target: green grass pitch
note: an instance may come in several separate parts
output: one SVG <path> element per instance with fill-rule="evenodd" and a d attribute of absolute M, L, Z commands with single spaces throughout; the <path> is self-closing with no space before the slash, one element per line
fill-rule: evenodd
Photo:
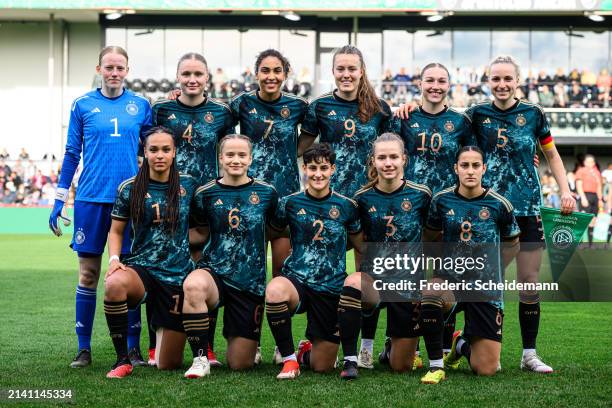
<path fill-rule="evenodd" d="M 274 343 L 265 322 L 262 342 L 264 365 L 248 372 L 234 373 L 225 368 L 214 369 L 211 376 L 201 381 L 189 381 L 182 378 L 183 370 L 162 373 L 153 368 L 137 368 L 131 377 L 123 380 L 106 380 L 105 374 L 114 361 L 114 352 L 108 335 L 102 308 L 103 284 L 99 286 L 97 315 L 93 335 L 93 366 L 76 371 L 67 367 L 77 348 L 74 332 L 74 290 L 77 280 L 77 257 L 67 248 L 69 237 L 58 239 L 49 235 L 1 235 L 0 240 L 0 305 L 1 311 L 0 388 L 74 389 L 74 403 L 79 406 L 165 406 L 248 407 L 328 406 L 339 407 L 364 406 L 414 406 L 459 407 L 463 406 L 610 407 L 612 401 L 612 303 L 544 303 L 538 348 L 542 357 L 557 370 L 553 375 L 543 375 L 521 372 L 518 367 L 521 350 L 516 303 L 507 303 L 502 356 L 503 371 L 493 378 L 474 377 L 464 363 L 460 372 L 450 372 L 448 380 L 437 386 L 419 384 L 423 371 L 399 375 L 379 366 L 372 371 L 361 370 L 359 380 L 348 383 L 340 380 L 339 372 L 323 375 L 305 371 L 297 381 L 281 383 L 274 378 L 279 369 L 270 364 Z M 304 336 L 304 316 L 294 318 L 293 327 L 295 342 Z M 374 351 L 380 351 L 384 339 L 384 312 L 382 313 Z M 218 326 L 215 347 L 222 359 L 225 343 Z M 146 331 L 142 331 L 142 346 L 146 348 Z M 25 405 L 41 406 L 40 402 Z M 186 349 L 186 364 L 190 359 Z"/>

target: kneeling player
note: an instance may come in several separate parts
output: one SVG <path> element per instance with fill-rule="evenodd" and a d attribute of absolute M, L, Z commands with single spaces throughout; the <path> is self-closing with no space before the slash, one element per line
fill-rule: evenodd
<path fill-rule="evenodd" d="M 117 355 L 117 361 L 112 370 L 107 374 L 107 378 L 122 378 L 132 373 L 132 365 L 127 356 L 127 319 L 128 307 L 136 306 L 147 297 L 153 307 L 152 325 L 157 331 L 156 363 L 159 369 L 175 369 L 181 365 L 185 340 L 180 317 L 182 298 L 181 282 L 194 267 L 189 254 L 188 235 L 189 212 L 197 182 L 189 175 L 179 175 L 174 160 L 176 151 L 171 131 L 161 127 L 155 127 L 148 132 L 145 141 L 145 160 L 136 177 L 127 180 L 120 185 L 112 214 L 113 219 L 109 235 L 110 266 L 105 278 L 105 292 L 104 309 L 110 333 Z M 130 220 L 133 230 L 133 241 L 130 255 L 121 264 L 119 257 L 124 231 Z"/>
<path fill-rule="evenodd" d="M 402 242 L 421 243 L 422 226 L 425 222 L 431 198 L 431 192 L 428 187 L 403 179 L 407 157 L 404 152 L 404 143 L 398 135 L 386 132 L 374 141 L 368 169 L 369 183 L 356 193 L 355 199 L 358 205 L 360 220 L 363 230 L 363 241 L 371 243 L 385 243 Z M 344 353 L 344 367 L 340 377 L 344 379 L 352 379 L 357 377 L 357 340 L 359 333 L 362 308 L 364 317 L 377 312 L 377 294 L 369 282 L 371 277 L 365 273 L 357 272 L 347 277 L 345 281 L 340 302 L 339 313 L 340 334 Z M 403 372 L 412 368 L 418 336 L 416 303 L 402 301 L 383 303 L 388 312 L 387 327 L 387 335 L 391 338 L 389 347 L 384 351 L 384 357 L 394 371 Z M 368 270 L 360 266 L 360 248 L 356 247 L 356 270 Z"/>
<path fill-rule="evenodd" d="M 289 225 L 292 252 L 285 262 L 280 276 L 273 279 L 267 286 L 265 296 L 268 322 L 283 360 L 283 367 L 277 379 L 294 379 L 300 374 L 299 363 L 309 366 L 316 372 L 325 372 L 334 368 L 340 340 L 337 313 L 343 283 L 346 276 L 346 257 L 347 235 L 353 244 L 357 244 L 356 235 L 361 231 L 356 202 L 332 191 L 329 185 L 331 177 L 335 170 L 335 154 L 327 144 L 314 144 L 303 153 L 304 162 L 303 169 L 307 178 L 306 190 L 282 198 L 271 226 L 280 231 Z M 295 352 L 291 328 L 291 314 L 307 312 L 307 322 L 306 337 L 310 340 L 300 343 L 298 357 Z"/>
<path fill-rule="evenodd" d="M 503 240 L 502 252 L 503 264 L 507 265 L 518 250 L 518 237 L 520 233 L 510 202 L 494 191 L 483 187 L 481 181 L 486 169 L 483 152 L 476 146 L 466 146 L 460 149 L 455 167 L 459 182 L 459 186 L 446 189 L 434 195 L 428 219 L 426 235 L 433 236 L 441 231 L 441 241 L 457 247 L 465 255 L 473 254 L 474 248 L 486 243 L 497 247 Z M 465 312 L 464 336 L 455 336 L 450 353 L 444 358 L 445 368 L 457 368 L 461 356 L 465 356 L 474 372 L 479 375 L 494 375 L 500 362 L 503 315 L 503 301 L 479 301 L 477 302 L 461 302 L 456 306 Z M 490 278 L 502 283 L 502 264 L 497 257 L 497 262 L 489 264 L 492 270 L 486 271 L 493 274 Z M 432 370 L 423 378 L 421 382 L 437 376 L 441 370 Z M 441 337 L 443 327 L 440 322 L 439 329 Z"/>
<path fill-rule="evenodd" d="M 260 336 L 264 305 L 264 292 L 266 280 L 266 246 L 265 236 L 267 223 L 276 210 L 277 198 L 276 190 L 270 185 L 249 177 L 247 173 L 252 160 L 252 144 L 246 136 L 233 134 L 224 137 L 220 143 L 219 161 L 222 166 L 224 176 L 199 188 L 195 195 L 196 208 L 193 213 L 196 222 L 207 227 L 198 229 L 204 232 L 201 241 L 210 239 L 198 264 L 199 269 L 191 272 L 183 284 L 185 299 L 183 309 L 183 323 L 194 358 L 193 364 L 184 376 L 188 378 L 200 378 L 210 373 L 210 367 L 206 357 L 206 353 L 209 336 L 209 312 L 221 306 L 225 306 L 223 334 L 228 340 L 227 357 L 228 366 L 233 370 L 247 369 L 253 366 Z"/>

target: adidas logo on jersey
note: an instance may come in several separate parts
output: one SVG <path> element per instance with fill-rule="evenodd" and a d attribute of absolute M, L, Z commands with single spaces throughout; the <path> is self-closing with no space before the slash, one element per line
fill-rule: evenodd
<path fill-rule="evenodd" d="M 77 328 L 81 328 L 86 327 L 79 321 L 77 321 L 75 327 Z"/>
<path fill-rule="evenodd" d="M 215 206 L 223 205 L 223 201 L 220 199 L 219 199 L 214 203 L 214 207 Z"/>
<path fill-rule="evenodd" d="M 447 213 L 447 215 L 451 215 L 451 216 L 455 215 L 455 213 L 453 209 L 450 209 Z"/>
<path fill-rule="evenodd" d="M 329 112 L 327 116 L 336 116 L 336 114 L 335 110 L 333 110 Z"/>
<path fill-rule="evenodd" d="M 375 207 L 373 205 L 369 210 L 369 211 L 367 212 L 372 213 L 377 211 Z"/>
<path fill-rule="evenodd" d="M 413 123 L 415 124 L 411 125 L 411 128 L 418 128 L 420 127 L 418 123 Z"/>
<path fill-rule="evenodd" d="M 490 118 L 487 117 L 482 123 L 483 124 L 491 124 L 491 122 Z"/>
<path fill-rule="evenodd" d="M 301 209 L 297 212 L 297 215 L 306 215 L 306 211 L 303 208 Z"/>
<path fill-rule="evenodd" d="M 502 331 L 503 330 L 499 329 L 496 334 L 498 335 L 502 335 Z"/>
<path fill-rule="evenodd" d="M 97 107 L 96 107 L 90 111 L 92 112 L 90 113 L 99 113 L 102 111 Z"/>
<path fill-rule="evenodd" d="M 257 114 L 257 112 L 256 108 L 254 108 L 250 111 L 248 112 L 251 114 Z"/>
<path fill-rule="evenodd" d="M 173 120 L 177 118 L 176 117 L 175 114 L 171 114 L 167 119 L 169 120 Z"/>

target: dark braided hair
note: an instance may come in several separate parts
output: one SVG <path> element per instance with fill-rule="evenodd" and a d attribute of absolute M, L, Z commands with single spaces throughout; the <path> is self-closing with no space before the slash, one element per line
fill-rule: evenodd
<path fill-rule="evenodd" d="M 164 228 L 167 232 L 174 234 L 178 224 L 180 205 L 180 176 L 176 166 L 175 159 L 171 165 L 166 196 L 166 205 L 165 210 L 161 215 Z M 146 157 L 135 178 L 130 194 L 130 210 L 132 221 L 135 227 L 143 222 L 145 211 L 145 201 L 148 190 L 150 177 L 150 168 Z M 170 135 L 174 146 L 174 140 L 172 131 L 166 127 L 160 126 L 156 126 L 147 131 L 144 137 L 145 150 L 149 136 L 156 134 L 166 134 Z"/>

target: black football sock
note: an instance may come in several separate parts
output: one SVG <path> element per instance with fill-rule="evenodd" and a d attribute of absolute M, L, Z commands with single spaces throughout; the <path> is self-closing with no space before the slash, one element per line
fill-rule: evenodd
<path fill-rule="evenodd" d="M 361 291 L 349 286 L 344 286 L 342 290 L 338 307 L 338 319 L 340 331 L 340 338 L 345 359 L 352 356 L 356 362 L 357 350 L 357 344 L 361 322 Z"/>
<path fill-rule="evenodd" d="M 210 325 L 208 313 L 183 313 L 182 318 L 183 325 L 188 342 L 191 348 L 193 357 L 207 356 L 207 353 L 209 330 Z"/>
<path fill-rule="evenodd" d="M 291 319 L 288 302 L 272 303 L 266 302 L 266 313 L 269 326 L 275 340 L 277 346 L 282 357 L 287 357 L 295 353 L 295 351 L 292 334 Z"/>
<path fill-rule="evenodd" d="M 444 368 L 438 365 L 443 357 L 442 338 L 444 327 L 442 305 L 442 300 L 437 297 L 430 297 L 426 296 L 422 298 L 421 307 L 421 326 L 430 363 L 430 368 L 435 367 Z"/>
<path fill-rule="evenodd" d="M 128 352 L 127 336 L 128 330 L 128 310 L 127 301 L 112 302 L 104 300 L 104 310 L 110 335 L 117 355 L 117 361 L 122 360 L 127 358 Z"/>

